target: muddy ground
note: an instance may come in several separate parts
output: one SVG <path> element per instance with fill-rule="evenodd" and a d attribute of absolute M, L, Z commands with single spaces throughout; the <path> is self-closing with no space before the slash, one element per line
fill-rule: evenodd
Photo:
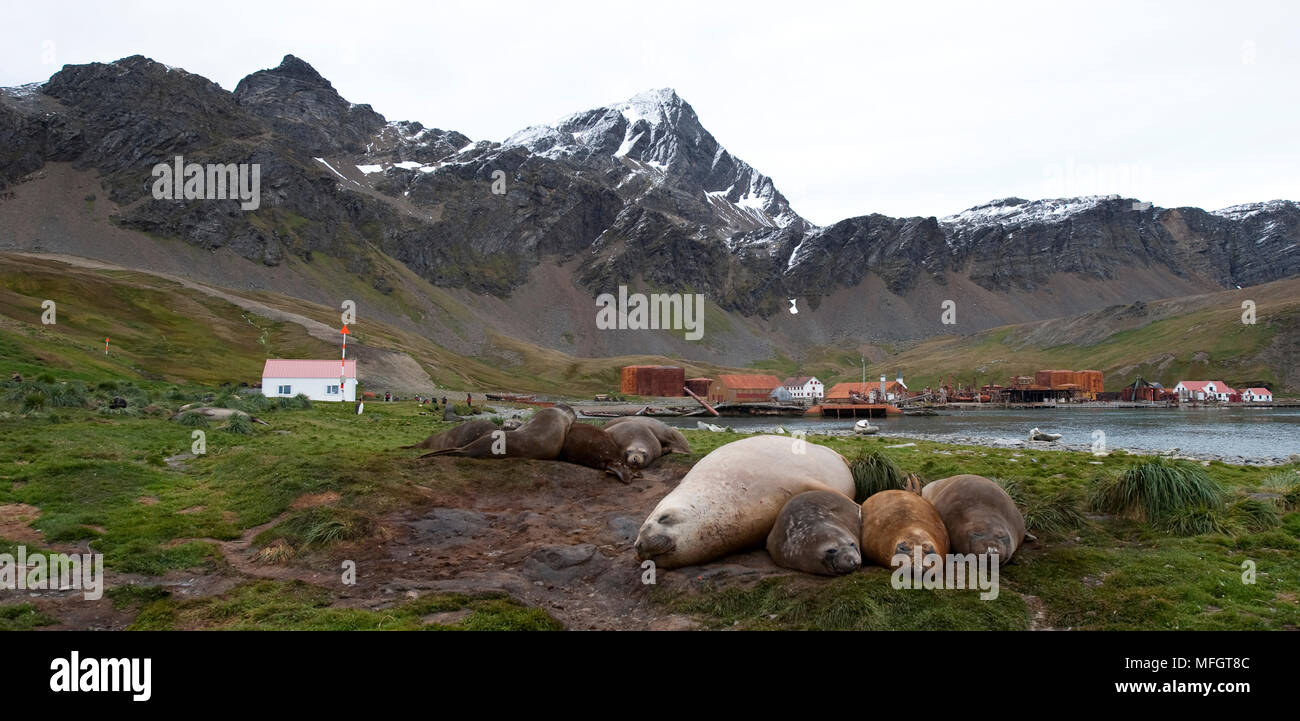
<path fill-rule="evenodd" d="M 698 624 L 654 601 L 632 547 L 641 521 L 690 469 L 687 463 L 665 458 L 627 486 L 598 471 L 553 461 L 481 461 L 437 457 L 427 462 L 430 476 L 452 471 L 451 464 L 478 464 L 484 473 L 500 473 L 508 463 L 515 479 L 510 490 L 451 493 L 420 486 L 428 504 L 380 516 L 378 535 L 365 541 L 341 543 L 324 552 L 276 564 L 258 556 L 251 540 L 281 519 L 249 529 L 236 541 L 217 541 L 228 567 L 212 573 L 171 572 L 159 578 L 105 571 L 105 585 L 159 584 L 179 600 L 222 594 L 239 583 L 258 578 L 303 581 L 329 589 L 336 596 L 335 606 L 378 610 L 424 594 L 503 592 L 526 604 L 544 609 L 569 629 L 691 629 Z M 108 597 L 88 603 L 77 590 L 9 593 L 6 602 L 29 601 L 60 622 L 45 629 L 125 629 L 133 620 L 138 609 L 115 609 Z M 657 571 L 656 587 L 677 594 L 708 584 L 746 583 L 767 576 L 792 574 L 774 565 L 765 551 L 757 550 L 698 567 Z M 338 503 L 335 493 L 301 497 L 296 507 Z M 356 561 L 355 585 L 342 583 L 342 562 Z M 455 622 L 454 614 L 433 621 Z M 57 550 L 86 552 L 84 548 L 68 547 Z"/>

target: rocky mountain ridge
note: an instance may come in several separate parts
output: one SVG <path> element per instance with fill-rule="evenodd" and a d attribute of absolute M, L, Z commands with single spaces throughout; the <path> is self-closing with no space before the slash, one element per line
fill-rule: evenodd
<path fill-rule="evenodd" d="M 653 90 L 491 142 L 409 121 L 390 122 L 372 108 L 347 101 L 307 63 L 289 54 L 277 68 L 253 72 L 230 92 L 199 76 L 140 57 L 63 68 L 43 85 L 0 90 L 0 187 L 16 185 L 48 163 L 67 162 L 100 175 L 119 227 L 212 250 L 228 248 L 250 261 L 276 268 L 290 254 L 309 263 L 315 254 L 329 255 L 381 293 L 393 282 L 376 253 L 396 260 L 433 285 L 506 299 L 537 282 L 539 267 L 571 267 L 572 284 L 593 295 L 624 283 L 703 294 L 723 312 L 778 324 L 790 298 L 801 298 L 814 311 L 825 301 L 842 313 L 855 289 L 878 286 L 905 305 L 929 307 L 936 292 L 974 298 L 987 307 L 1003 297 L 1016 299 L 1012 310 L 992 308 L 973 328 L 1161 297 L 1159 293 L 1206 291 L 1300 276 L 1300 206 L 1291 201 L 1271 201 L 1209 212 L 1195 208 L 1161 208 L 1118 196 L 1043 200 L 1001 199 L 946 217 L 895 218 L 872 213 L 818 228 L 799 216 L 769 178 L 729 153 L 705 128 L 690 105 L 670 89 Z M 188 162 L 260 163 L 263 201 L 258 211 L 242 212 L 235 201 L 163 201 L 149 196 L 149 168 L 178 154 Z M 814 314 L 808 321 L 822 324 L 795 337 L 837 342 L 867 340 L 877 326 L 857 326 Z M 945 329 L 896 313 L 890 337 L 925 337 Z M 1068 287 L 1052 304 L 1033 299 Z M 858 302 L 869 313 L 872 299 Z"/>

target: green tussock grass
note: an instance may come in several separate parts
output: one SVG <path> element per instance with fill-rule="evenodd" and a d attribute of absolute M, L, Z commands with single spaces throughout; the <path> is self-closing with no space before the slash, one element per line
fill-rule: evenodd
<path fill-rule="evenodd" d="M 1260 487 L 1265 491 L 1279 494 L 1278 505 L 1287 510 L 1295 510 L 1300 508 L 1300 475 L 1293 471 L 1280 471 L 1271 474 L 1264 479 Z"/>
<path fill-rule="evenodd" d="M 1168 533 L 1179 536 L 1192 536 L 1212 534 L 1234 535 L 1239 531 L 1239 527 L 1221 507 L 1214 507 L 1202 504 L 1180 506 L 1169 511 L 1159 518 L 1156 526 Z"/>
<path fill-rule="evenodd" d="M 208 428 L 210 425 L 210 420 L 207 416 L 197 413 L 187 411 L 179 416 L 177 421 L 180 425 L 191 428 Z"/>
<path fill-rule="evenodd" d="M 994 478 L 997 483 L 1006 491 L 1023 515 L 1027 529 L 1032 532 L 1060 536 L 1080 528 L 1087 524 L 1087 518 L 1083 511 L 1084 496 L 1077 488 L 1065 487 L 1047 491 L 1035 490 L 1022 480 Z"/>
<path fill-rule="evenodd" d="M 229 433 L 243 435 L 251 435 L 254 431 L 254 423 L 248 415 L 242 414 L 235 414 L 230 417 L 221 429 Z"/>
<path fill-rule="evenodd" d="M 1158 459 L 1137 463 L 1115 474 L 1104 477 L 1094 484 L 1090 493 L 1090 503 L 1096 510 L 1125 517 L 1160 524 L 1177 512 L 1184 511 L 1191 517 L 1198 516 L 1194 508 L 1216 509 L 1222 506 L 1224 493 L 1221 487 L 1200 467 L 1177 461 Z M 1184 518 L 1179 525 L 1187 523 Z"/>
<path fill-rule="evenodd" d="M 904 488 L 905 475 L 890 458 L 877 450 L 860 455 L 852 460 L 850 464 L 855 486 L 855 501 L 860 503 L 879 491 Z"/>
<path fill-rule="evenodd" d="M 1281 523 L 1281 517 L 1276 504 L 1262 499 L 1245 497 L 1237 499 L 1228 506 L 1227 511 L 1228 518 L 1247 533 L 1257 533 L 1277 528 Z"/>
<path fill-rule="evenodd" d="M 286 410 L 306 410 L 312 408 L 312 401 L 304 394 L 300 393 L 291 398 L 285 397 L 280 397 L 276 399 L 276 405 L 279 409 Z"/>
<path fill-rule="evenodd" d="M 366 515 L 352 511 L 327 507 L 316 507 L 299 511 L 257 537 L 254 542 L 260 546 L 271 546 L 276 540 L 281 540 L 298 549 L 321 548 L 335 543 L 368 537 L 376 532 L 376 523 Z"/>

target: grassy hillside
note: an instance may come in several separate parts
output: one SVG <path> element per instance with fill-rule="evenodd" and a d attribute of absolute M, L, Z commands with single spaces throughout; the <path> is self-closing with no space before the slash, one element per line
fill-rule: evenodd
<path fill-rule="evenodd" d="M 213 383 L 259 380 L 265 357 L 331 357 L 337 352 L 327 344 L 310 337 L 302 327 L 253 315 L 231 304 L 181 287 L 177 284 L 148 275 L 77 269 L 49 261 L 4 257 L 0 269 L 0 370 L 30 375 L 48 371 L 67 377 L 97 380 L 106 377 Z M 42 323 L 44 300 L 55 302 L 55 324 Z M 111 339 L 105 354 L 105 338 Z"/>
<path fill-rule="evenodd" d="M 1118 390 L 1138 376 L 1170 386 L 1184 379 L 1218 379 L 1235 386 L 1259 382 L 1271 383 L 1274 390 L 1294 395 L 1300 391 L 1300 279 L 1290 279 L 1242 290 L 1117 307 L 1065 319 L 1001 327 L 968 336 L 936 338 L 901 348 L 883 360 L 868 361 L 867 379 L 903 372 L 910 388 L 938 385 L 951 379 L 969 385 L 972 381 L 1005 383 L 1010 376 L 1052 368 L 1101 370 L 1108 390 Z M 806 372 L 826 371 L 827 383 L 861 378 L 858 352 L 825 348 L 814 351 L 801 365 Z M 1248 298 L 1256 302 L 1256 324 L 1242 324 L 1241 301 Z M 777 367 L 790 368 L 794 365 L 775 363 Z"/>
<path fill-rule="evenodd" d="M 0 254 L 0 372 L 32 376 L 45 372 L 82 380 L 109 378 L 216 384 L 257 383 L 266 357 L 337 358 L 339 349 L 333 330 L 339 326 L 339 309 L 263 291 L 220 291 L 235 300 L 247 299 L 267 308 L 322 324 L 314 329 L 295 322 L 274 319 L 180 283 L 153 274 L 71 266 L 55 260 Z M 735 369 L 646 355 L 609 358 L 577 358 L 491 332 L 475 357 L 455 354 L 430 337 L 367 319 L 351 326 L 350 349 L 360 345 L 407 354 L 440 386 L 453 389 L 530 391 L 561 395 L 584 396 L 618 390 L 619 369 L 626 364 L 685 364 L 689 375 L 708 375 Z M 358 296 L 361 303 L 394 303 L 405 312 L 415 312 L 396 299 L 379 294 Z M 56 324 L 42 324 L 42 301 L 56 302 Z M 105 355 L 104 338 L 112 339 Z M 455 308 L 454 302 L 444 298 L 447 307 Z"/>

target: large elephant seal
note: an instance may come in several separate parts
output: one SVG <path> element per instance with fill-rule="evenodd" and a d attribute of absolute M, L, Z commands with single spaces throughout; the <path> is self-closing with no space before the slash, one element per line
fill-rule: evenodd
<path fill-rule="evenodd" d="M 625 461 L 630 468 L 639 469 L 647 467 L 663 454 L 671 452 L 690 453 L 689 443 L 681 432 L 655 419 L 642 416 L 628 416 L 615 419 L 605 424 L 604 428 L 623 449 Z"/>
<path fill-rule="evenodd" d="M 837 575 L 851 572 L 861 565 L 862 557 L 858 542 L 861 528 L 861 507 L 851 499 L 837 492 L 816 490 L 802 493 L 794 497 L 783 506 L 767 539 L 766 547 L 774 562 L 781 566 L 805 572 L 826 575 Z"/>
<path fill-rule="evenodd" d="M 845 458 L 829 448 L 786 436 L 759 435 L 726 444 L 709 453 L 690 470 L 673 491 L 660 501 L 640 528 L 635 546 L 639 558 L 667 568 L 702 563 L 736 551 L 760 546 L 771 531 L 779 513 L 790 498 L 807 491 L 828 490 L 852 498 L 855 483 Z"/>
<path fill-rule="evenodd" d="M 477 439 L 499 428 L 492 421 L 484 420 L 474 420 L 459 424 L 452 428 L 437 434 L 431 435 L 419 443 L 401 447 L 405 448 L 418 448 L 432 450 L 442 450 L 462 447 Z"/>
<path fill-rule="evenodd" d="M 569 428 L 558 460 L 560 460 L 606 471 L 625 484 L 631 482 L 635 472 L 624 463 L 623 453 L 619 445 L 610 435 L 600 428 L 584 423 L 575 422 Z"/>
<path fill-rule="evenodd" d="M 949 535 L 952 548 L 955 552 L 981 554 L 996 549 L 1002 564 L 1008 562 L 1027 536 L 1023 516 L 1010 497 L 996 482 L 977 475 L 963 474 L 935 481 L 925 486 L 922 491 L 923 497 L 931 502 L 943 521 Z"/>
<path fill-rule="evenodd" d="M 576 419 L 574 412 L 567 406 L 558 405 L 554 407 L 541 409 L 516 430 L 503 430 L 490 432 L 462 446 L 440 450 L 425 455 L 420 458 L 442 455 L 451 455 L 478 458 L 520 458 L 545 460 L 557 458 L 561 452 L 569 429 Z"/>
<path fill-rule="evenodd" d="M 904 554 L 910 558 L 917 549 L 922 555 L 936 554 L 946 557 L 950 545 L 948 533 L 939 513 L 929 501 L 913 492 L 895 489 L 878 492 L 867 498 L 861 505 L 860 539 L 864 559 L 888 568 L 894 567 L 892 560 L 895 555 Z"/>

